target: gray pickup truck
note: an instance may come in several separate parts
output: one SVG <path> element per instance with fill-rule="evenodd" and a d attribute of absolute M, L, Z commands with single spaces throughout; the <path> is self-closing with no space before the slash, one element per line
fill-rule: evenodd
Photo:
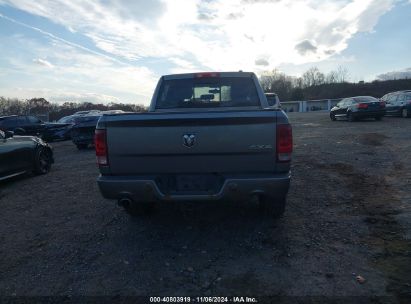
<path fill-rule="evenodd" d="M 111 199 L 115 199 L 132 215 L 143 213 L 156 202 L 161 201 L 233 200 L 237 201 L 257 198 L 263 210 L 271 216 L 277 217 L 283 214 L 290 181 L 290 167 L 292 148 L 292 130 L 285 113 L 280 109 L 270 106 L 255 74 L 247 72 L 223 72 L 219 73 L 198 73 L 169 75 L 161 77 L 155 90 L 148 113 L 138 113 L 102 116 L 97 124 L 95 136 L 95 144 L 97 160 L 101 174 L 98 178 L 98 184 L 103 197 Z"/>

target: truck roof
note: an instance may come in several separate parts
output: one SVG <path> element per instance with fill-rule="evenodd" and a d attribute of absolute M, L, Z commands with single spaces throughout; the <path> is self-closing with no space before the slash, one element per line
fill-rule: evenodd
<path fill-rule="evenodd" d="M 245 72 L 239 71 L 241 72 L 205 72 L 191 73 L 171 74 L 162 76 L 162 78 L 167 79 L 165 80 L 174 79 L 192 78 L 213 77 L 251 77 L 256 74 L 252 72 Z"/>

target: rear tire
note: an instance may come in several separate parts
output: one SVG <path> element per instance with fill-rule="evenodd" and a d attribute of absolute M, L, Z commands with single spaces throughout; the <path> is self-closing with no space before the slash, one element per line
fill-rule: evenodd
<path fill-rule="evenodd" d="M 43 148 L 39 148 L 41 149 L 38 149 L 35 156 L 34 171 L 35 174 L 40 175 L 46 174 L 50 171 L 52 162 L 51 152 L 47 149 Z"/>
<path fill-rule="evenodd" d="M 376 121 L 381 121 L 382 120 L 382 116 L 378 116 L 376 117 L 375 118 Z"/>
<path fill-rule="evenodd" d="M 264 215 L 267 215 L 272 218 L 278 218 L 282 216 L 284 214 L 285 210 L 286 200 L 286 196 L 280 197 L 260 196 L 259 199 L 260 208 Z"/>
<path fill-rule="evenodd" d="M 402 108 L 401 115 L 404 119 L 405 118 L 409 117 L 409 114 L 407 109 L 405 107 L 403 110 Z"/>

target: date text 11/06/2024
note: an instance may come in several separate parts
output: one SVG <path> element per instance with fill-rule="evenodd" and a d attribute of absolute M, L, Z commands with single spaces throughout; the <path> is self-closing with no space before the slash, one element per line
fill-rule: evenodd
<path fill-rule="evenodd" d="M 258 303 L 258 299 L 252 297 L 233 296 L 235 297 L 150 297 L 150 303 Z"/>

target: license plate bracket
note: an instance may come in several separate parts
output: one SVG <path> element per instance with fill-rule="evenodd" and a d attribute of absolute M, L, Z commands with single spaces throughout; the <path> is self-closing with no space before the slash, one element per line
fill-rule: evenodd
<path fill-rule="evenodd" d="M 177 176 L 176 179 L 176 187 L 178 192 L 197 191 L 207 191 L 208 189 L 208 185 L 207 178 L 203 176 L 193 175 L 185 175 L 181 176 Z"/>

